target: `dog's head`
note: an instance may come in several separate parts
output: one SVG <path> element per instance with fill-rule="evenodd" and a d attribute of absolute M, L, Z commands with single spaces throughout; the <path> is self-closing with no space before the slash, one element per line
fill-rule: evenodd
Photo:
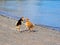
<path fill-rule="evenodd" d="M 28 17 L 27 19 L 26 17 L 26 21 L 29 21 Z"/>
<path fill-rule="evenodd" d="M 24 21 L 25 20 L 24 17 L 21 17 L 21 20 Z"/>

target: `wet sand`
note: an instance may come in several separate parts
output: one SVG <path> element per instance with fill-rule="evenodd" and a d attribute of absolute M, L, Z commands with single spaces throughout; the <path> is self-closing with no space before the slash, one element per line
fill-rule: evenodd
<path fill-rule="evenodd" d="M 45 27 L 35 25 L 35 26 L 34 30 L 37 32 L 27 32 L 29 31 L 20 32 L 16 31 L 15 26 L 16 20 L 14 19 L 3 16 L 0 16 L 0 45 L 60 45 L 60 32 L 58 31 L 46 28 L 43 28 Z M 20 27 L 24 30 L 26 28 Z"/>

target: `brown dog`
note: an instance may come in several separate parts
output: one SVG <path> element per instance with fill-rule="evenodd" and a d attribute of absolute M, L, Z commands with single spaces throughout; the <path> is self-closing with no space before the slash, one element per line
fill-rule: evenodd
<path fill-rule="evenodd" d="M 32 31 L 34 26 L 33 25 L 29 20 L 27 17 L 26 21 L 25 26 L 26 24 L 26 28 L 28 28 L 28 30 Z"/>

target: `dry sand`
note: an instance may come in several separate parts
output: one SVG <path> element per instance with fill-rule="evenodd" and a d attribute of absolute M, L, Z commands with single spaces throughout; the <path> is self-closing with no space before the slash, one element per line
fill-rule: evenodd
<path fill-rule="evenodd" d="M 35 26 L 34 30 L 37 32 L 30 32 L 26 31 L 24 32 L 20 32 L 16 31 L 15 26 L 16 20 L 2 16 L 0 16 L 0 45 L 60 45 L 60 32 L 59 32 L 55 30 L 44 28 L 40 26 Z M 24 29 L 24 28 L 23 27 L 23 29 Z"/>

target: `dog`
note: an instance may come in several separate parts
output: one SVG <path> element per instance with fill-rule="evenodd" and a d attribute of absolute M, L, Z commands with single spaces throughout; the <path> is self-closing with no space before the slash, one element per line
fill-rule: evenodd
<path fill-rule="evenodd" d="M 16 28 L 19 32 L 20 30 L 20 25 L 22 25 L 23 20 L 24 22 L 24 17 L 21 17 L 18 21 L 16 25 Z"/>
<path fill-rule="evenodd" d="M 26 24 L 25 22 L 26 29 L 30 30 L 31 32 L 33 30 L 34 26 L 27 17 L 26 19 Z"/>

